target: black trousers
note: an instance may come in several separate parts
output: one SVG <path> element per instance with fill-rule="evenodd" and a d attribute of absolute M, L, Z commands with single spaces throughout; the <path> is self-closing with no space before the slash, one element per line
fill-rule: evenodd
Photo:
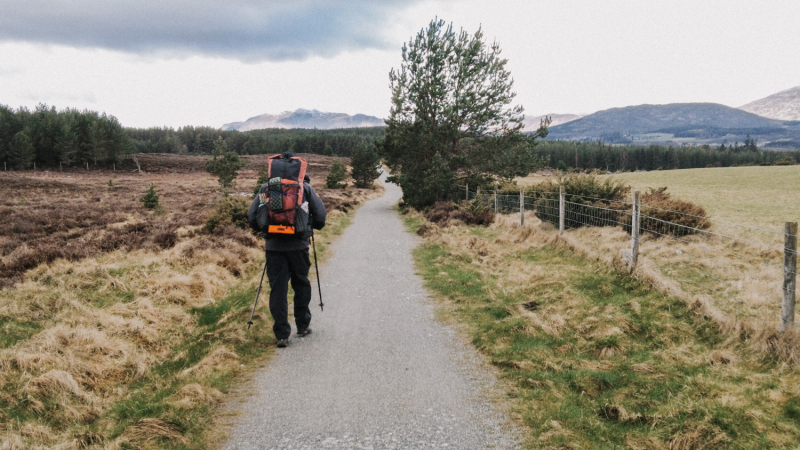
<path fill-rule="evenodd" d="M 294 308 L 295 324 L 299 330 L 309 326 L 311 319 L 309 304 L 311 300 L 311 284 L 308 278 L 308 273 L 311 266 L 308 249 L 288 251 L 266 251 L 267 267 L 267 272 L 270 288 L 269 308 L 274 320 L 273 331 L 277 339 L 287 339 L 291 333 L 291 327 L 288 321 L 288 285 L 290 281 L 294 292 Z"/>

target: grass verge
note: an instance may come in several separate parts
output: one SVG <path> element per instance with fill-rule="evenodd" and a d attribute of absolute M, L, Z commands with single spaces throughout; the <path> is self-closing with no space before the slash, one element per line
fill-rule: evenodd
<path fill-rule="evenodd" d="M 527 448 L 795 448 L 800 438 L 798 370 L 765 353 L 753 352 L 741 337 L 721 334 L 714 322 L 678 299 L 664 295 L 598 261 L 580 256 L 553 241 L 552 236 L 531 225 L 510 230 L 458 226 L 445 228 L 429 227 L 426 241 L 415 252 L 418 269 L 449 315 L 464 323 L 475 347 L 497 368 L 509 387 L 507 394 L 515 416 L 527 429 Z M 413 213 L 405 218 L 410 228 L 416 230 L 424 221 Z"/>
<path fill-rule="evenodd" d="M 129 252 L 117 251 L 78 261 L 58 260 L 27 272 L 23 283 L 0 292 L 0 438 L 4 449 L 28 448 L 189 449 L 206 448 L 224 432 L 217 424 L 217 411 L 225 394 L 258 364 L 265 362 L 273 352 L 274 342 L 266 299 L 269 289 L 263 290 L 252 329 L 246 326 L 264 260 L 260 242 L 233 227 L 217 235 L 198 235 L 198 230 L 188 230 L 171 249 L 161 251 L 139 250 Z M 326 228 L 317 234 L 317 250 L 320 261 L 329 256 L 328 243 L 347 226 L 352 215 L 333 210 Z"/>

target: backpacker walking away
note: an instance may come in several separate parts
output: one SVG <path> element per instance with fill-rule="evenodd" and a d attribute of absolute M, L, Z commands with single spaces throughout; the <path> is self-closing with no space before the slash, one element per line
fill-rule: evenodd
<path fill-rule="evenodd" d="M 298 336 L 305 336 L 311 333 L 311 313 L 309 309 L 312 288 L 308 276 L 310 267 L 309 248 L 309 239 L 312 235 L 312 229 L 323 229 L 327 212 L 322 202 L 310 184 L 310 180 L 306 173 L 307 162 L 290 152 L 268 158 L 268 182 L 261 186 L 248 211 L 249 225 L 265 237 L 266 271 L 270 287 L 269 308 L 274 320 L 273 330 L 279 347 L 287 347 L 292 328 L 288 321 L 288 285 L 290 281 L 294 292 L 294 313 Z"/>

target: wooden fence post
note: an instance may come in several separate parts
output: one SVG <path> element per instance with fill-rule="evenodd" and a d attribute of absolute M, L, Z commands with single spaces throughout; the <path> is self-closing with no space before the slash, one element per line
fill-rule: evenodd
<path fill-rule="evenodd" d="M 524 206 L 524 190 L 520 189 L 520 226 L 524 225 L 524 211 L 525 213 Z"/>
<path fill-rule="evenodd" d="M 634 194 L 634 200 L 632 212 L 631 245 L 631 251 L 630 270 L 633 271 L 638 261 L 638 260 L 640 225 L 641 205 L 641 193 L 637 190 Z"/>
<path fill-rule="evenodd" d="M 497 190 L 497 186 L 495 183 L 494 192 L 494 211 L 496 215 L 498 212 L 498 203 Z"/>
<path fill-rule="evenodd" d="M 565 196 L 564 187 L 561 185 L 559 195 L 559 234 L 563 234 L 565 227 Z"/>
<path fill-rule="evenodd" d="M 781 318 L 782 319 L 781 330 L 783 332 L 794 325 L 795 305 L 796 274 L 797 268 L 797 238 L 798 224 L 795 222 L 786 222 L 785 227 L 784 269 L 783 290 L 783 298 Z"/>

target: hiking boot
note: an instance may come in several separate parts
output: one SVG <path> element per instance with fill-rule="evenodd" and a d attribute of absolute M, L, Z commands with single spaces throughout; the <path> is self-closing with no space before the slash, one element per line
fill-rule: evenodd
<path fill-rule="evenodd" d="M 307 336 L 308 335 L 312 333 L 312 329 L 309 327 L 304 327 L 306 328 L 298 329 L 297 331 L 297 335 L 301 337 Z"/>
<path fill-rule="evenodd" d="M 277 342 L 277 347 L 279 348 L 283 348 L 287 347 L 289 342 L 288 338 L 284 339 L 279 339 Z"/>

